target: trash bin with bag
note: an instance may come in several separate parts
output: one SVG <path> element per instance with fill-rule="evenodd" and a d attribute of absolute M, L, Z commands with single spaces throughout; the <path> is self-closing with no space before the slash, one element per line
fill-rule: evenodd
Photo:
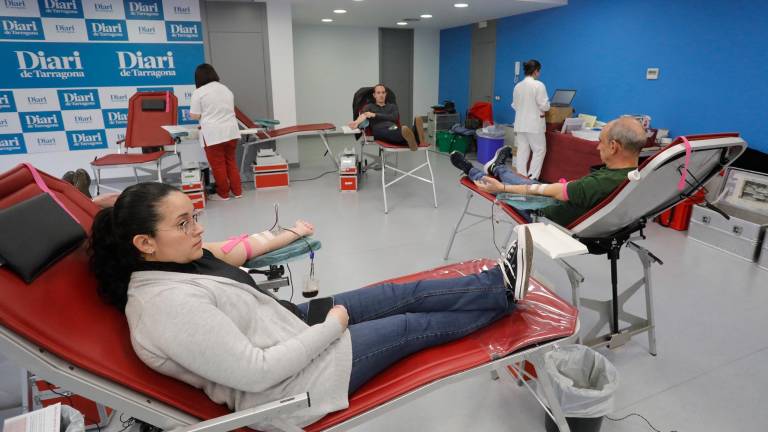
<path fill-rule="evenodd" d="M 599 432 L 603 417 L 613 411 L 614 395 L 619 383 L 618 372 L 608 359 L 596 351 L 584 345 L 566 345 L 547 353 L 544 358 L 545 370 L 541 373 L 546 373 L 552 383 L 554 397 L 557 399 L 572 432 Z M 558 432 L 558 427 L 547 413 L 546 418 L 546 432 Z"/>

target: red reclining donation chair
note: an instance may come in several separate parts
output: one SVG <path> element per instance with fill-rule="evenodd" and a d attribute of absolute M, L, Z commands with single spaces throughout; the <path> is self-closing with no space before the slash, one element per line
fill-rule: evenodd
<path fill-rule="evenodd" d="M 163 429 L 190 430 L 232 430 L 252 423 L 263 416 L 273 416 L 311 403 L 311 395 L 298 395 L 233 414 L 225 406 L 214 403 L 201 390 L 150 369 L 134 354 L 125 317 L 120 311 L 102 302 L 96 293 L 96 281 L 89 270 L 84 245 L 54 264 L 28 286 L 6 267 L 0 267 L 0 350 L 8 357 L 39 377 L 77 394 L 101 403 Z M 306 430 L 342 430 L 361 423 L 417 396 L 471 375 L 512 372 L 517 378 L 537 379 L 532 367 L 542 368 L 544 354 L 562 343 L 572 342 L 578 329 L 577 310 L 533 279 L 529 293 L 512 314 L 462 339 L 417 353 L 400 361 L 366 384 L 351 397 L 349 409 L 329 414 Z M 71 185 L 43 173 L 44 181 L 88 232 L 97 207 Z M 0 176 L 0 208 L 7 207 L 41 193 L 28 171 L 21 165 Z M 472 260 L 391 280 L 398 282 L 459 276 L 479 271 L 495 263 L 489 260 Z M 549 411 L 563 431 L 569 431 L 545 373 L 538 380 L 549 400 Z"/>
<path fill-rule="evenodd" d="M 655 328 L 652 305 L 651 264 L 662 264 L 661 259 L 633 241 L 644 238 L 643 230 L 647 221 L 698 192 L 707 181 L 740 156 L 746 150 L 746 143 L 737 133 L 680 136 L 671 144 L 648 158 L 618 187 L 606 198 L 588 212 L 562 229 L 585 245 L 590 254 L 605 254 L 611 262 L 612 299 L 604 301 L 580 298 L 579 285 L 584 279 L 578 271 L 563 260 L 558 260 L 568 274 L 572 287 L 574 306 L 582 305 L 599 313 L 599 320 L 584 336 L 584 343 L 591 346 L 620 347 L 636 334 L 648 331 L 650 354 L 656 355 Z M 527 219 L 508 203 L 497 201 L 496 196 L 480 191 L 470 179 L 462 175 L 459 183 L 468 190 L 466 205 L 450 237 L 445 256 L 447 260 L 457 234 L 485 220 L 490 220 L 491 216 L 474 213 L 470 208 L 470 202 L 474 196 L 482 197 L 498 206 L 515 224 L 527 224 Z M 637 254 L 643 266 L 643 277 L 619 295 L 617 262 L 621 248 L 625 245 Z M 624 305 L 641 287 L 645 287 L 646 317 L 640 317 L 624 310 Z M 563 171 L 589 173 L 589 165 L 577 165 L 573 159 Z M 462 225 L 466 216 L 475 217 L 473 222 Z M 544 182 L 557 183 L 557 178 L 544 178 Z M 606 325 L 609 329 L 607 334 L 597 335 Z M 629 324 L 620 328 L 620 320 Z M 576 175 L 571 180 L 581 177 Z"/>
<path fill-rule="evenodd" d="M 130 98 L 128 108 L 128 121 L 125 138 L 117 142 L 117 153 L 99 157 L 90 163 L 96 180 L 97 195 L 101 187 L 121 191 L 101 184 L 101 170 L 111 168 L 132 168 L 137 184 L 139 180 L 137 170 L 156 172 L 158 182 L 162 182 L 163 172 L 181 166 L 181 157 L 176 148 L 176 143 L 161 126 L 177 124 L 177 112 L 178 104 L 177 97 L 171 92 L 137 92 Z M 178 163 L 162 169 L 161 164 L 163 158 L 174 156 L 178 158 Z M 127 153 L 130 148 L 142 149 L 141 153 Z M 166 151 L 164 146 L 173 145 L 172 151 Z"/>

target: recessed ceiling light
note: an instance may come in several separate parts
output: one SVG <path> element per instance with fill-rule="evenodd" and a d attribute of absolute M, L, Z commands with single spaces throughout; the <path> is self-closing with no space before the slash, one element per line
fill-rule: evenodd
<path fill-rule="evenodd" d="M 365 0 L 352 0 L 356 2 L 361 2 Z"/>
<path fill-rule="evenodd" d="M 434 17 L 430 14 L 424 14 L 420 15 L 421 18 L 425 18 L 426 19 Z"/>
<path fill-rule="evenodd" d="M 466 3 L 457 3 L 453 5 L 455 6 L 453 7 L 460 8 L 467 8 L 469 5 Z"/>
<path fill-rule="evenodd" d="M 408 25 L 408 23 L 404 21 L 400 21 L 400 22 L 395 23 L 400 26 L 404 26 Z"/>
<path fill-rule="evenodd" d="M 328 18 L 324 18 L 320 21 L 327 23 L 333 22 L 333 19 Z"/>
<path fill-rule="evenodd" d="M 337 9 L 332 11 L 335 13 L 338 14 L 343 14 L 347 13 L 347 10 L 343 9 Z"/>

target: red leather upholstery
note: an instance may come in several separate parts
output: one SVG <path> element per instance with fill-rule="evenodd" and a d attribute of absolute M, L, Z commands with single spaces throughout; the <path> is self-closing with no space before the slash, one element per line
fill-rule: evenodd
<path fill-rule="evenodd" d="M 551 131 L 546 133 L 547 151 L 540 176 L 541 181 L 547 183 L 555 183 L 561 178 L 568 180 L 574 180 L 582 177 L 590 173 L 590 167 L 603 164 L 597 149 L 597 142 L 585 140 L 571 135 Z"/>
<path fill-rule="evenodd" d="M 575 332 L 577 323 L 577 310 L 572 306 L 537 282 L 532 280 L 531 289 L 514 313 L 462 339 L 422 351 L 400 361 L 361 387 L 350 399 L 350 407 L 343 411 L 332 413 L 305 429 L 309 432 L 315 432 L 333 426 L 428 383 L 486 363 L 491 360 L 491 356 L 508 354 L 537 343 L 571 335 Z M 481 271 L 483 267 L 496 266 L 495 260 L 474 260 L 446 266 L 389 280 L 393 282 L 404 282 L 427 279 L 456 277 Z"/>
<path fill-rule="evenodd" d="M 266 140 L 278 138 L 292 134 L 299 133 L 332 131 L 336 129 L 335 125 L 328 123 L 319 123 L 315 124 L 305 124 L 273 129 L 257 132 L 255 135 L 261 140 Z M 243 112 L 236 107 L 235 108 L 236 119 L 243 125 L 248 128 L 261 128 L 262 126 L 256 124 Z"/>
<path fill-rule="evenodd" d="M 317 124 L 308 124 L 298 125 L 276 129 L 268 130 L 267 133 L 270 138 L 276 138 L 291 134 L 297 133 L 314 132 L 331 131 L 335 130 L 335 125 L 328 123 L 319 123 Z"/>
<path fill-rule="evenodd" d="M 496 199 L 495 195 L 481 191 L 467 176 L 463 176 L 460 180 L 460 184 L 475 193 L 492 202 Z M 525 218 L 518 213 L 515 208 L 503 202 L 498 202 L 499 207 L 518 224 L 527 224 L 528 222 Z"/>
<path fill-rule="evenodd" d="M 259 128 L 260 126 L 256 124 L 243 112 L 236 107 L 235 108 L 235 113 L 237 120 L 243 124 L 246 128 Z"/>
<path fill-rule="evenodd" d="M 169 92 L 137 92 L 130 98 L 128 106 L 128 124 L 126 129 L 125 148 L 131 148 L 152 147 L 170 145 L 174 143 L 173 138 L 160 126 L 177 124 L 178 110 L 178 101 L 176 96 Z M 114 165 L 124 165 L 139 164 L 154 161 L 166 155 L 165 151 L 146 154 L 110 154 L 99 158 L 90 163 L 93 167 L 100 167 Z M 159 111 L 142 111 L 142 102 L 151 99 L 158 99 L 167 100 L 167 109 Z"/>
<path fill-rule="evenodd" d="M 91 164 L 95 166 L 123 165 L 124 164 L 140 164 L 154 161 L 161 158 L 168 152 L 162 151 L 150 153 L 112 154 L 94 160 Z"/>
<path fill-rule="evenodd" d="M 130 342 L 127 323 L 123 314 L 100 300 L 96 292 L 96 283 L 88 269 L 86 251 L 81 248 L 57 263 L 28 286 L 8 269 L 0 267 L 0 324 L 50 352 L 86 370 L 202 419 L 208 419 L 228 413 L 228 409 L 211 401 L 202 391 L 151 370 L 135 355 Z M 513 352 L 532 344 L 573 334 L 576 328 L 577 310 L 536 282 L 532 280 L 532 290 L 514 313 L 490 326 L 460 340 L 424 351 L 404 359 L 368 383 L 352 396 L 349 409 L 331 414 L 307 429 L 315 431 L 334 425 L 432 381 L 488 362 L 492 356 Z M 0 176 L 0 207 L 6 207 L 40 192 L 29 174 L 20 166 Z M 98 208 L 69 184 L 43 174 L 46 182 L 64 201 L 88 231 Z M 479 271 L 482 267 L 496 265 L 490 260 L 477 260 L 443 267 L 391 280 L 400 281 L 453 277 Z"/>
<path fill-rule="evenodd" d="M 172 145 L 174 141 L 170 136 L 161 126 L 177 124 L 178 112 L 178 99 L 172 92 L 137 92 L 129 99 L 128 123 L 126 131 L 126 140 L 125 144 L 127 148 L 147 147 Z M 169 103 L 165 111 L 142 111 L 142 102 L 149 99 L 164 99 Z"/>
<path fill-rule="evenodd" d="M 130 343 L 127 323 L 122 312 L 102 302 L 96 293 L 96 282 L 88 268 L 85 245 L 52 266 L 30 285 L 26 285 L 20 278 L 6 268 L 0 267 L 0 324 L 60 357 L 82 368 L 201 418 L 212 418 L 230 412 L 226 407 L 215 404 L 201 391 L 174 379 L 155 372 L 147 367 L 135 354 Z M 64 205 L 74 213 L 89 234 L 93 218 L 99 208 L 70 184 L 41 173 L 47 185 L 62 198 Z M 22 165 L 0 176 L 0 207 L 6 207 L 40 193 L 31 176 Z"/>

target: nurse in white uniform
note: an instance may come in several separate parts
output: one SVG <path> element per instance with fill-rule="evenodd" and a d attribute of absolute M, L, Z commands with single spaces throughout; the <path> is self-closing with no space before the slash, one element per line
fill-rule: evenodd
<path fill-rule="evenodd" d="M 216 194 L 209 196 L 210 200 L 224 201 L 229 199 L 230 191 L 235 198 L 240 198 L 243 194 L 239 169 L 235 155 L 240 136 L 234 109 L 234 97 L 232 92 L 224 85 L 219 82 L 219 78 L 214 68 L 209 64 L 205 63 L 198 66 L 195 71 L 195 80 L 196 88 L 192 94 L 190 104 L 190 117 L 200 121 L 200 142 L 204 149 L 216 183 Z"/>
<path fill-rule="evenodd" d="M 513 101 L 512 106 L 516 112 L 514 127 L 516 135 L 517 156 L 516 161 L 516 169 L 518 173 L 534 180 L 538 180 L 546 153 L 545 124 L 545 112 L 551 109 L 545 85 L 539 79 L 541 72 L 541 64 L 536 60 L 532 59 L 524 63 L 525 78 L 515 86 L 513 93 Z M 527 161 L 531 158 L 529 167 Z"/>

